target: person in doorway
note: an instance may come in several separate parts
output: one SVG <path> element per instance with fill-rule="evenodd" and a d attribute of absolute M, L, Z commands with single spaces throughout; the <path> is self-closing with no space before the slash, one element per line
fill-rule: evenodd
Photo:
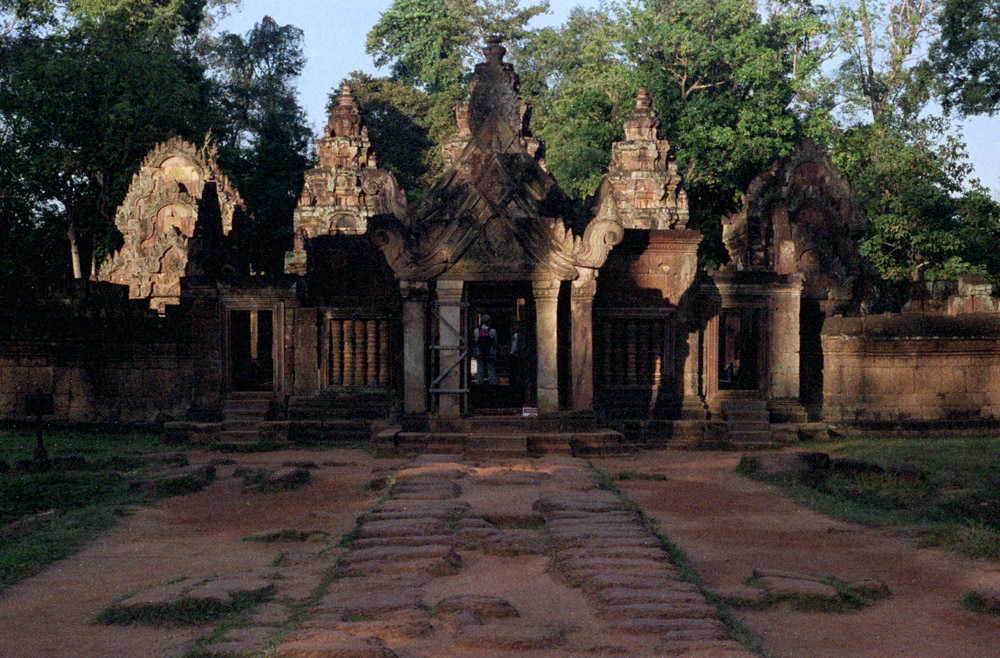
<path fill-rule="evenodd" d="M 523 348 L 519 324 L 515 323 L 513 329 L 509 357 L 509 379 L 510 385 L 516 389 L 520 384 L 520 365 L 522 354 L 524 350 Z"/>
<path fill-rule="evenodd" d="M 496 330 L 490 326 L 491 319 L 488 314 L 484 314 L 481 319 L 481 323 L 476 332 L 476 340 L 475 355 L 478 363 L 477 372 L 478 383 L 483 384 L 486 379 L 490 385 L 496 384 L 497 336 Z"/>

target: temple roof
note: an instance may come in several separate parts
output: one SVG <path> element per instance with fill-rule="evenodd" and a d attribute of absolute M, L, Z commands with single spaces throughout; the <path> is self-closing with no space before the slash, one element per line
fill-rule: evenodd
<path fill-rule="evenodd" d="M 608 233 L 618 234 L 621 225 L 595 226 L 601 222 L 586 223 L 581 208 L 562 192 L 543 164 L 541 143 L 530 134 L 530 106 L 518 96 L 519 80 L 511 65 L 502 61 L 506 51 L 497 38 L 490 38 L 484 51 L 485 61 L 475 66 L 468 101 L 458 109 L 459 136 L 448 145 L 447 169 L 421 206 L 411 212 L 404 223 L 382 222 L 374 237 L 399 278 L 425 279 L 437 277 L 511 279 L 555 278 L 566 280 L 577 278 L 577 267 L 599 267 L 617 239 L 608 239 Z"/>

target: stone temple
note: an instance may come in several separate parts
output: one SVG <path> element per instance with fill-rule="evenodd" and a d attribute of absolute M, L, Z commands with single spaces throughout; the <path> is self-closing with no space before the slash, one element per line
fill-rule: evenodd
<path fill-rule="evenodd" d="M 818 146 L 808 140 L 753 181 L 738 213 L 719 219 L 730 263 L 718 270 L 701 269 L 696 254 L 703 235 L 688 228 L 688 198 L 647 92 L 639 87 L 598 193 L 584 206 L 564 195 L 545 166 L 544 147 L 530 132 L 530 107 L 518 96 L 519 80 L 498 41 L 490 40 L 472 78 L 469 97 L 456 111 L 457 136 L 443 145 L 446 170 L 418 207 L 409 207 L 392 173 L 380 168 L 354 95 L 344 85 L 317 147 L 319 165 L 307 172 L 283 276 L 252 276 L 240 255 L 246 210 L 238 192 L 216 163 L 212 152 L 177 139 L 158 145 L 142 164 L 115 219 L 125 244 L 101 266 L 96 281 L 70 282 L 28 299 L 7 291 L 0 307 L 0 419 L 24 419 L 28 394 L 50 396 L 56 419 L 73 423 L 166 424 L 171 432 L 203 440 L 308 442 L 370 437 L 389 449 L 480 450 L 529 454 L 706 441 L 753 442 L 823 433 L 827 423 L 894 427 L 994 423 L 1000 410 L 1000 317 L 988 283 L 974 278 L 917 286 L 902 314 L 867 314 L 874 274 L 855 248 L 867 225 L 848 183 Z M 478 328 L 488 314 L 493 336 L 486 344 L 494 359 L 476 359 Z"/>

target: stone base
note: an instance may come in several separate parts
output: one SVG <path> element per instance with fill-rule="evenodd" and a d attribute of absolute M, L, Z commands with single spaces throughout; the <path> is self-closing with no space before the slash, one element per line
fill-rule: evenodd
<path fill-rule="evenodd" d="M 809 419 L 804 407 L 798 399 L 784 398 L 779 399 L 773 399 L 768 402 L 768 409 L 770 413 L 770 423 L 791 423 L 802 424 L 807 423 Z"/>

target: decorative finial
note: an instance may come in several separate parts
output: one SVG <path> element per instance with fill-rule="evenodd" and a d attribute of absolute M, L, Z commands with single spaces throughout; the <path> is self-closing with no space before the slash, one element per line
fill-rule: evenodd
<path fill-rule="evenodd" d="M 503 58 L 507 51 L 502 45 L 503 38 L 502 35 L 491 35 L 486 37 L 486 46 L 483 51 L 487 61 L 491 61 L 502 62 Z"/>
<path fill-rule="evenodd" d="M 634 101 L 634 105 L 635 109 L 642 110 L 650 109 L 652 106 L 652 99 L 645 87 L 640 86 L 637 91 Z"/>
<path fill-rule="evenodd" d="M 338 97 L 338 105 L 352 105 L 355 99 L 350 85 L 344 82 L 341 86 L 340 93 Z"/>

